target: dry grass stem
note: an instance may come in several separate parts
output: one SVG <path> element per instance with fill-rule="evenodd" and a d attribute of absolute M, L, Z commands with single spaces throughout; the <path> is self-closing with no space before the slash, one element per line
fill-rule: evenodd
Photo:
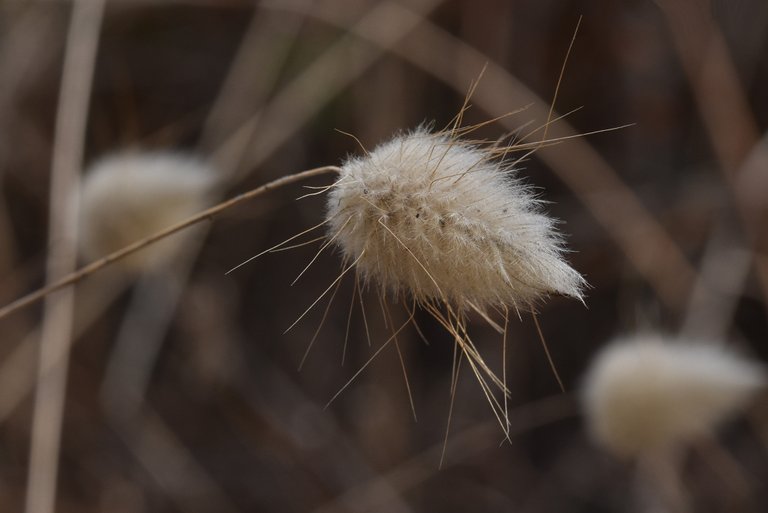
<path fill-rule="evenodd" d="M 35 303 L 53 292 L 60 290 L 73 284 L 93 273 L 165 238 L 203 221 L 207 220 L 224 211 L 246 201 L 277 188 L 285 186 L 307 178 L 340 171 L 337 166 L 325 166 L 282 177 L 216 205 L 200 213 L 155 234 L 133 243 L 74 272 L 67 275 L 43 288 L 29 294 L 11 303 L 0 309 L 0 319 L 20 309 Z"/>
<path fill-rule="evenodd" d="M 78 228 L 77 216 L 79 175 L 82 163 L 93 73 L 104 7 L 104 0 L 80 0 L 73 3 L 66 45 L 57 116 L 51 171 L 49 232 L 46 282 L 54 285 L 76 267 Z M 55 506 L 61 437 L 68 371 L 69 352 L 74 316 L 74 290 L 68 289 L 59 294 L 48 296 L 45 301 L 33 417 L 25 512 L 30 513 L 53 513 Z"/>
<path fill-rule="evenodd" d="M 758 202 L 753 201 L 755 193 L 742 185 L 743 181 L 748 179 L 744 170 L 750 154 L 760 149 L 760 132 L 739 79 L 739 73 L 732 59 L 725 37 L 711 14 L 709 2 L 705 0 L 658 0 L 689 82 L 713 149 L 716 155 L 726 183 L 736 199 L 735 206 L 748 236 L 749 242 L 757 253 L 765 253 L 768 249 L 768 239 L 765 235 L 766 214 L 765 209 L 768 193 L 763 189 Z M 757 259 L 753 264 L 757 272 L 764 296 L 768 298 L 768 265 Z"/>

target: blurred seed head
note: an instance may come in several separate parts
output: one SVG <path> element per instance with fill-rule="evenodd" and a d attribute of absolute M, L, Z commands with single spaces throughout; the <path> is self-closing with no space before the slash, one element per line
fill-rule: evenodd
<path fill-rule="evenodd" d="M 113 154 L 97 161 L 86 173 L 81 186 L 81 247 L 83 255 L 90 260 L 104 256 L 140 239 L 158 232 L 204 209 L 208 203 L 207 197 L 214 179 L 213 171 L 199 159 L 179 153 L 136 153 Z M 125 270 L 136 271 L 149 269 L 173 257 L 185 237 L 174 235 L 136 253 L 119 262 Z"/>
<path fill-rule="evenodd" d="M 645 335 L 619 340 L 607 346 L 597 355 L 588 372 L 583 393 L 584 409 L 591 432 L 598 443 L 618 456 L 633 457 L 665 451 L 678 444 L 709 432 L 720 422 L 746 405 L 751 396 L 766 383 L 766 371 L 756 363 L 739 356 L 718 345 L 666 339 L 658 335 Z"/>
<path fill-rule="evenodd" d="M 338 180 L 329 195 L 327 216 L 330 233 L 348 261 L 356 261 L 357 269 L 367 279 L 396 294 L 410 294 L 422 303 L 434 299 L 443 301 L 458 308 L 512 305 L 519 308 L 528 308 L 543 296 L 555 293 L 581 298 L 584 279 L 564 261 L 561 237 L 555 231 L 555 222 L 541 212 L 541 202 L 535 198 L 531 188 L 521 183 L 512 168 L 502 157 L 503 150 L 488 144 L 466 142 L 448 133 L 433 133 L 421 128 L 392 138 L 366 155 L 348 160 L 343 166 Z"/>

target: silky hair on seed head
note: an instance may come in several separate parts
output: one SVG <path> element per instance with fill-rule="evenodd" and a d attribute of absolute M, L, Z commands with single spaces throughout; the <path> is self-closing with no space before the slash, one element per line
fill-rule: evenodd
<path fill-rule="evenodd" d="M 208 205 L 208 194 L 214 182 L 214 174 L 207 164 L 198 158 L 180 153 L 162 152 L 134 152 L 110 155 L 95 162 L 86 173 L 81 185 L 81 251 L 88 260 L 99 258 L 155 233 L 196 213 Z M 175 236 L 162 241 L 131 256 L 120 262 L 124 269 L 132 271 L 145 270 L 166 261 L 174 255 L 184 237 Z"/>
<path fill-rule="evenodd" d="M 645 335 L 621 339 L 608 345 L 598 353 L 587 374 L 583 391 L 583 404 L 588 425 L 596 442 L 618 456 L 635 457 L 662 452 L 676 445 L 711 431 L 720 422 L 746 405 L 753 394 L 766 384 L 766 373 L 763 367 L 718 345 L 668 339 L 658 335 Z"/>
<path fill-rule="evenodd" d="M 327 217 L 330 237 L 341 249 L 347 261 L 356 262 L 356 268 L 364 278 L 397 295 L 410 295 L 421 303 L 437 299 L 462 311 L 470 307 L 481 310 L 508 305 L 527 310 L 545 295 L 560 294 L 581 299 L 585 281 L 563 258 L 564 249 L 554 221 L 541 212 L 541 204 L 529 187 L 523 184 L 503 157 L 506 151 L 486 143 L 465 141 L 450 133 L 419 128 L 411 132 L 400 134 L 363 156 L 351 158 L 342 166 L 339 179 L 329 193 Z"/>

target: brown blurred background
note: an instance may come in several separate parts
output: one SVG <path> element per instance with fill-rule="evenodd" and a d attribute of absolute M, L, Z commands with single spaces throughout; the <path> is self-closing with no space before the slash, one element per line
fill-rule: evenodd
<path fill-rule="evenodd" d="M 469 0 L 367 1 L 113 1 L 107 2 L 100 34 L 86 134 L 85 161 L 125 148 L 189 150 L 211 159 L 225 179 L 226 197 L 298 170 L 337 163 L 360 150 L 355 140 L 334 130 L 352 133 L 369 149 L 398 131 L 431 121 L 442 127 L 458 112 L 470 84 L 488 64 L 464 122 L 477 123 L 528 106 L 524 110 L 478 131 L 489 140 L 518 129 L 521 135 L 544 123 L 577 21 L 583 17 L 556 99 L 557 114 L 575 111 L 549 129 L 549 138 L 630 126 L 549 146 L 521 164 L 521 175 L 537 188 L 568 240 L 570 262 L 591 284 L 584 304 L 554 297 L 541 306 L 538 318 L 568 393 L 560 394 L 529 314 L 510 322 L 507 369 L 511 391 L 512 443 L 506 443 L 474 377 L 465 369 L 460 378 L 443 469 L 438 468 L 450 401 L 452 340 L 424 311 L 416 315 L 429 346 L 410 328 L 399 337 L 418 418 L 414 423 L 397 352 L 387 349 L 325 410 L 324 406 L 388 336 L 375 288 L 363 296 L 373 346 L 368 345 L 359 303 L 352 313 L 347 358 L 340 364 L 354 280 L 344 280 L 301 372 L 296 369 L 324 314 L 325 300 L 287 334 L 282 333 L 342 270 L 339 255 L 327 250 L 294 287 L 289 284 L 318 250 L 316 245 L 264 256 L 226 276 L 226 270 L 324 219 L 323 196 L 294 201 L 308 190 L 294 185 L 228 211 L 204 227 L 177 262 L 129 281 L 108 269 L 79 283 L 62 437 L 56 511 L 125 513 L 174 512 L 581 512 L 648 511 L 631 466 L 599 452 L 583 430 L 574 396 L 591 355 L 613 335 L 643 328 L 727 340 L 759 358 L 766 359 L 768 266 L 765 207 L 768 190 L 767 142 L 760 142 L 768 123 L 768 7 L 764 0 L 552 1 Z M 71 2 L 2 0 L 0 4 L 0 298 L 4 304 L 44 284 L 50 171 L 59 92 Z M 686 454 L 683 479 L 694 511 L 764 511 L 768 503 L 768 418 L 758 408 L 722 429 L 717 439 Z M 37 305 L 0 320 L 0 512 L 24 510 L 41 308 Z M 471 318 L 470 330 L 492 368 L 501 370 L 501 336 L 480 319 Z M 397 324 L 407 317 L 402 304 L 390 307 Z M 310 180 L 306 185 L 328 185 L 327 177 Z"/>

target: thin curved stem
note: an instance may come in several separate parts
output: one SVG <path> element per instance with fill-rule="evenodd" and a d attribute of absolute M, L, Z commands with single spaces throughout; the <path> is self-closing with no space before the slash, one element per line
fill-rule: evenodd
<path fill-rule="evenodd" d="M 214 206 L 155 234 L 142 239 L 89 264 L 51 284 L 14 301 L 0 309 L 0 319 L 37 302 L 51 293 L 60 290 L 81 280 L 87 276 L 148 246 L 178 232 L 216 215 L 243 202 L 256 197 L 264 193 L 296 182 L 307 178 L 339 171 L 338 166 L 322 166 L 279 178 Z"/>

